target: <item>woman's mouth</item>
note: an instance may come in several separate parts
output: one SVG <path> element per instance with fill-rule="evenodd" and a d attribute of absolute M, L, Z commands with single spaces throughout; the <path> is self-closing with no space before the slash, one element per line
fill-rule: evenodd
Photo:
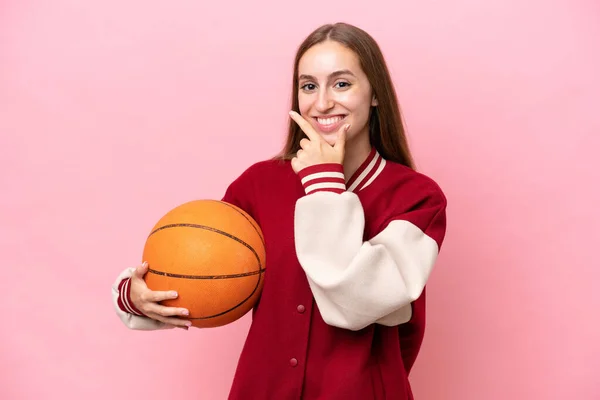
<path fill-rule="evenodd" d="M 326 133 L 337 131 L 347 116 L 345 115 L 334 115 L 332 116 L 318 117 L 314 117 L 315 120 L 320 131 Z"/>

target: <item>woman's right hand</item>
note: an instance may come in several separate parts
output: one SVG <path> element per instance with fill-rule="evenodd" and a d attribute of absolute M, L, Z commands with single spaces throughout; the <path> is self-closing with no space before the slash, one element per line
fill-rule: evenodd
<path fill-rule="evenodd" d="M 184 308 L 168 307 L 159 304 L 160 301 L 177 298 L 177 293 L 173 291 L 153 291 L 148 288 L 144 280 L 144 276 L 148 270 L 148 263 L 146 262 L 137 267 L 131 277 L 130 286 L 130 297 L 135 307 L 148 317 L 166 324 L 182 328 L 187 330 L 191 325 L 191 321 L 176 317 L 178 316 L 185 317 L 189 315 L 189 310 Z"/>

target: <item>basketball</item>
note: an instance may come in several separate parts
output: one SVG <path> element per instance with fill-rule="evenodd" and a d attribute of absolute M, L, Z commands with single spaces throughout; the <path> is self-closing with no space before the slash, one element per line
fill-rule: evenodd
<path fill-rule="evenodd" d="M 264 280 L 266 254 L 262 231 L 254 219 L 240 208 L 226 202 L 215 200 L 195 200 L 183 204 L 169 211 L 155 224 L 146 240 L 143 252 L 143 261 L 147 261 L 149 267 L 144 279 L 149 289 L 156 291 L 177 291 L 179 297 L 160 302 L 163 306 L 187 308 L 191 314 L 183 318 L 190 320 L 195 327 L 202 328 L 222 326 L 238 320 L 254 307 L 261 293 Z"/>

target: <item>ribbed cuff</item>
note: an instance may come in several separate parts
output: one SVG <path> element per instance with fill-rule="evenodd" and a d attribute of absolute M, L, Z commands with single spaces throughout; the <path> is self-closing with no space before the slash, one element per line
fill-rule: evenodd
<path fill-rule="evenodd" d="M 121 310 L 125 312 L 139 316 L 145 316 L 141 311 L 136 308 L 131 300 L 130 294 L 131 288 L 131 279 L 127 278 L 122 280 L 119 285 L 119 290 L 118 305 Z"/>
<path fill-rule="evenodd" d="M 340 194 L 346 191 L 346 187 L 342 164 L 336 163 L 328 163 L 315 165 L 302 169 L 298 174 L 304 188 L 306 194 L 328 191 Z"/>

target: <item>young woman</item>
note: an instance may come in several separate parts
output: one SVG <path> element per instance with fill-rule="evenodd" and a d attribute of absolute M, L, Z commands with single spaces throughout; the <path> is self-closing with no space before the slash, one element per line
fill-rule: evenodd
<path fill-rule="evenodd" d="M 252 313 L 252 322 L 239 362 L 229 397 L 233 400 L 302 399 L 395 399 L 413 399 L 408 377 L 420 347 L 425 327 L 425 286 L 436 260 L 446 229 L 446 198 L 437 184 L 430 178 L 416 171 L 408 148 L 392 81 L 378 45 L 365 31 L 347 24 L 340 23 L 317 28 L 299 47 L 294 66 L 292 108 L 287 144 L 279 157 L 251 165 L 228 188 L 222 200 L 237 205 L 249 213 L 261 226 L 266 241 L 267 271 L 260 301 Z M 151 292 L 142 280 L 148 266 L 124 269 L 113 285 L 113 300 L 116 311 L 126 326 L 132 329 L 159 329 L 177 326 L 186 327 L 186 310 L 161 306 L 157 302 L 171 297 L 171 292 Z"/>

